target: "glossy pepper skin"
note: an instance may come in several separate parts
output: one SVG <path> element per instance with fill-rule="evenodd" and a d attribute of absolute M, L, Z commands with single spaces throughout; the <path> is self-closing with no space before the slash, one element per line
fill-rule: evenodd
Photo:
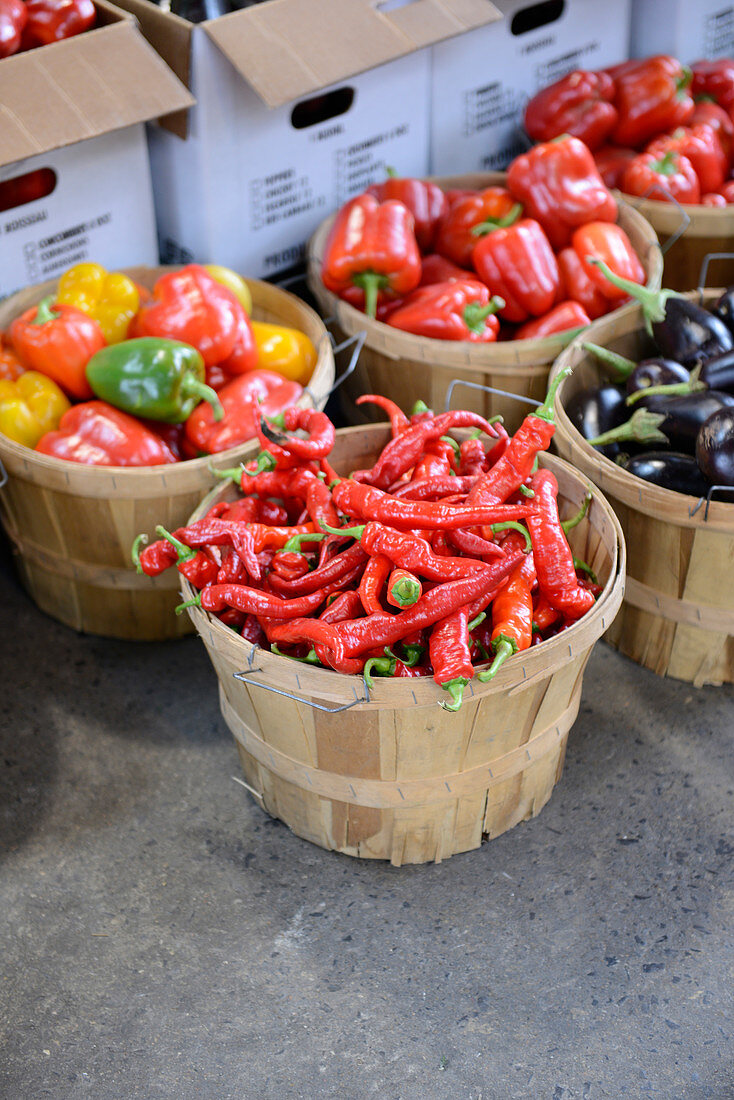
<path fill-rule="evenodd" d="M 734 58 L 718 58 L 707 60 L 698 60 L 691 65 L 692 73 L 691 94 L 697 99 L 702 96 L 711 97 L 717 105 L 729 112 L 734 105 Z"/>
<path fill-rule="evenodd" d="M 402 296 L 417 286 L 421 275 L 420 254 L 415 236 L 413 216 L 405 205 L 392 199 L 380 204 L 373 195 L 363 194 L 345 204 L 338 212 L 326 242 L 321 273 L 324 286 L 338 295 L 356 285 L 365 293 L 365 312 L 372 317 L 376 316 L 377 296 L 380 291 L 389 292 L 394 296 Z"/>
<path fill-rule="evenodd" d="M 608 312 L 610 308 L 609 300 L 592 279 L 584 266 L 581 258 L 574 248 L 569 247 L 557 253 L 557 260 L 564 294 L 567 299 L 572 299 L 580 304 L 590 319 L 594 320 Z"/>
<path fill-rule="evenodd" d="M 109 346 L 95 354 L 88 362 L 86 372 L 90 386 L 97 397 L 133 415 L 176 424 L 185 421 L 200 401 L 211 403 L 214 420 L 222 420 L 223 412 L 218 397 L 204 382 L 204 367 L 202 357 L 194 347 L 172 340 L 144 337 Z"/>
<path fill-rule="evenodd" d="M 38 372 L 26 371 L 16 381 L 0 380 L 0 431 L 9 438 L 33 449 L 45 433 L 56 428 L 62 416 L 70 407 L 69 401 L 53 380 Z"/>
<path fill-rule="evenodd" d="M 216 365 L 228 359 L 235 350 L 243 320 L 246 316 L 240 304 L 231 292 L 199 264 L 190 264 L 178 271 L 161 276 L 156 282 L 150 302 L 143 303 L 135 320 L 134 331 L 135 336 L 163 337 L 189 344 L 199 351 L 206 366 Z"/>
<path fill-rule="evenodd" d="M 531 511 L 526 520 L 533 547 L 533 556 L 540 592 L 554 608 L 568 618 L 578 619 L 594 605 L 593 593 L 579 585 L 575 570 L 573 556 L 560 522 L 557 503 L 558 486 L 552 471 L 542 469 L 532 476 L 530 486 L 534 494 Z"/>
<path fill-rule="evenodd" d="M 545 142 L 565 134 L 569 134 L 581 140 L 593 151 L 605 143 L 617 123 L 618 113 L 612 102 L 615 94 L 615 83 L 607 73 L 581 70 L 575 70 L 543 89 L 530 99 L 526 107 L 524 117 L 525 130 L 534 142 Z"/>
<path fill-rule="evenodd" d="M 678 152 L 671 150 L 664 153 L 646 152 L 633 159 L 626 168 L 622 180 L 622 189 L 626 194 L 644 196 L 662 202 L 699 203 L 701 195 L 700 183 L 690 160 Z"/>
<path fill-rule="evenodd" d="M 506 303 L 500 314 L 508 321 L 521 322 L 546 314 L 556 302 L 560 292 L 560 275 L 555 255 L 540 223 L 532 218 L 523 218 L 507 228 L 498 228 L 479 238 L 473 250 L 473 264 L 482 281 Z"/>
<path fill-rule="evenodd" d="M 515 339 L 537 339 L 572 330 L 578 330 L 590 324 L 591 320 L 578 301 L 565 300 L 554 307 L 545 315 L 533 321 L 527 322 L 518 329 L 515 334 Z"/>
<path fill-rule="evenodd" d="M 472 264 L 472 254 L 477 238 L 473 231 L 476 226 L 488 222 L 498 222 L 502 224 L 507 217 L 514 215 L 513 221 L 523 212 L 517 209 L 517 201 L 506 187 L 492 186 L 481 191 L 462 195 L 452 202 L 438 227 L 434 244 L 435 252 L 462 268 L 470 269 Z"/>
<path fill-rule="evenodd" d="M 421 252 L 427 252 L 431 250 L 437 227 L 448 208 L 448 201 L 444 192 L 438 185 L 426 180 L 408 177 L 399 177 L 393 169 L 388 168 L 388 180 L 367 187 L 367 193 L 373 195 L 380 203 L 390 200 L 396 200 L 403 203 L 413 215 L 415 236 Z"/>
<path fill-rule="evenodd" d="M 557 139 L 537 145 L 527 153 L 515 158 L 508 168 L 507 184 L 510 189 L 524 205 L 527 216 L 539 221 L 556 251 L 568 244 L 573 230 L 580 225 L 590 221 L 617 221 L 617 202 L 599 175 L 592 153 L 578 138 L 564 136 Z"/>
<path fill-rule="evenodd" d="M 646 152 L 663 157 L 669 152 L 676 152 L 690 162 L 698 181 L 700 193 L 717 192 L 727 179 L 729 168 L 729 162 L 716 131 L 706 123 L 684 127 L 679 127 L 669 135 L 664 135 L 656 139 L 647 147 Z"/>
<path fill-rule="evenodd" d="M 16 53 L 20 47 L 22 32 L 27 20 L 27 8 L 23 0 L 0 0 L 0 59 Z"/>
<path fill-rule="evenodd" d="M 619 225 L 605 222 L 592 222 L 577 229 L 572 238 L 572 247 L 579 257 L 586 273 L 597 288 L 609 301 L 617 302 L 626 296 L 618 289 L 611 285 L 589 260 L 602 260 L 617 275 L 641 285 L 645 284 L 645 271 L 626 233 Z"/>
<path fill-rule="evenodd" d="M 289 327 L 257 321 L 251 322 L 257 355 L 257 367 L 275 372 L 306 386 L 311 377 L 317 360 L 316 349 L 308 336 L 299 330 Z"/>
<path fill-rule="evenodd" d="M 694 111 L 688 124 L 692 128 L 703 123 L 713 129 L 717 136 L 727 161 L 731 161 L 732 148 L 734 144 L 734 123 L 730 115 L 721 107 L 717 104 L 712 102 L 697 102 Z"/>
<path fill-rule="evenodd" d="M 470 278 L 435 284 L 414 290 L 390 316 L 387 321 L 390 326 L 418 335 L 440 340 L 465 341 L 477 343 L 495 342 L 499 329 L 499 322 L 495 314 L 505 303 L 499 298 L 492 298 L 488 287 Z"/>
<path fill-rule="evenodd" d="M 97 321 L 108 344 L 117 343 L 127 338 L 130 323 L 140 306 L 140 295 L 134 282 L 121 272 L 110 273 L 101 265 L 94 263 L 80 263 L 67 270 L 60 279 L 56 297 L 57 302 L 72 305 Z"/>
<path fill-rule="evenodd" d="M 304 390 L 299 384 L 273 372 L 262 370 L 256 370 L 236 377 L 217 392 L 225 413 L 223 419 L 216 424 L 211 407 L 205 404 L 200 405 L 188 418 L 185 430 L 187 440 L 198 453 L 217 453 L 256 437 L 257 433 L 255 417 L 276 415 L 297 402 Z"/>
<path fill-rule="evenodd" d="M 177 459 L 161 438 L 148 430 L 136 419 L 104 402 L 95 400 L 72 406 L 62 417 L 57 430 L 46 433 L 34 449 L 40 453 L 87 465 L 118 466 L 151 466 L 173 463 Z"/>
<path fill-rule="evenodd" d="M 30 368 L 52 377 L 69 397 L 84 401 L 93 395 L 86 377 L 85 368 L 90 358 L 106 344 L 99 323 L 74 307 L 62 304 L 52 307 L 53 296 L 43 300 L 38 307 L 32 307 L 11 323 L 9 332 L 12 345 L 22 361 Z"/>
<path fill-rule="evenodd" d="M 611 189 L 621 189 L 621 181 L 627 164 L 637 156 L 637 150 L 627 147 L 605 145 L 595 151 L 594 156 L 595 163 L 602 179 L 606 186 Z"/>
<path fill-rule="evenodd" d="M 246 280 L 232 269 L 225 266 L 212 264 L 203 265 L 209 274 L 217 281 L 226 287 L 236 298 L 247 315 L 251 316 L 253 308 L 252 293 Z"/>
<path fill-rule="evenodd" d="M 7 343 L 2 334 L 0 334 L 0 379 L 15 381 L 25 372 L 26 368 L 12 349 Z"/>
<path fill-rule="evenodd" d="M 81 33 L 94 26 L 96 19 L 96 12 L 92 0 L 26 0 L 27 20 L 22 34 L 21 49 L 27 50 L 60 41 Z"/>
<path fill-rule="evenodd" d="M 615 78 L 616 86 L 615 104 L 620 118 L 611 136 L 614 144 L 639 148 L 656 136 L 688 122 L 694 110 L 694 102 L 690 92 L 692 73 L 676 59 L 667 55 L 659 55 L 634 62 L 628 62 Z"/>

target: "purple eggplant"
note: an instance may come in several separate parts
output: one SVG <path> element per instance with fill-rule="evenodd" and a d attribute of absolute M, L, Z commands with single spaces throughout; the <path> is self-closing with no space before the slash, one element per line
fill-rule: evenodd
<path fill-rule="evenodd" d="M 693 454 L 695 449 L 697 435 L 703 423 L 716 411 L 725 407 L 734 407 L 734 395 L 720 391 L 700 390 L 681 395 L 651 394 L 647 396 L 643 395 L 635 402 L 635 407 L 643 407 L 664 417 L 659 426 L 660 430 L 667 436 L 673 449 Z"/>
<path fill-rule="evenodd" d="M 627 393 L 630 394 L 654 386 L 688 382 L 690 378 L 690 371 L 681 364 L 673 360 L 662 358 L 650 358 L 639 362 L 627 380 L 626 385 Z"/>
<path fill-rule="evenodd" d="M 734 486 L 734 407 L 721 408 L 711 414 L 700 428 L 696 440 L 696 457 L 698 465 L 711 484 L 728 485 Z"/>
<path fill-rule="evenodd" d="M 707 493 L 709 486 L 698 465 L 695 458 L 691 455 L 673 451 L 649 451 L 630 458 L 623 466 L 630 473 L 660 487 L 699 498 Z"/>
<path fill-rule="evenodd" d="M 604 383 L 597 386 L 578 391 L 566 404 L 566 412 L 571 422 L 585 439 L 593 439 L 616 427 L 629 416 L 625 403 L 625 393 L 622 388 L 611 383 Z M 617 455 L 620 449 L 618 443 L 598 448 L 602 453 L 613 458 Z"/>
<path fill-rule="evenodd" d="M 730 330 L 734 331 L 734 287 L 728 287 L 711 307 L 711 312 L 717 317 L 725 323 Z"/>
<path fill-rule="evenodd" d="M 730 391 L 734 392 L 734 350 L 709 359 L 702 365 L 699 378 L 711 389 Z"/>

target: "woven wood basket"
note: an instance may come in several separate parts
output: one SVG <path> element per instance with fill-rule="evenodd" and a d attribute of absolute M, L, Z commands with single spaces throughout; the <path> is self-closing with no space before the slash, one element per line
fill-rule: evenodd
<path fill-rule="evenodd" d="M 708 508 L 695 498 L 651 485 L 624 470 L 590 446 L 571 423 L 563 407 L 576 392 L 606 377 L 580 344 L 585 339 L 633 358 L 650 353 L 650 342 L 642 326 L 641 310 L 635 305 L 628 305 L 615 317 L 599 319 L 558 358 L 553 373 L 570 364 L 574 373 L 560 384 L 556 402 L 557 430 L 553 441 L 558 452 L 601 488 L 618 516 L 626 539 L 628 559 L 625 597 L 622 611 L 606 633 L 606 640 L 625 655 L 658 674 L 690 682 L 696 686 L 734 682 L 734 504 L 714 500 Z M 709 291 L 705 300 L 713 300 L 721 291 Z"/>
<path fill-rule="evenodd" d="M 302 837 L 322 847 L 358 857 L 389 860 L 395 865 L 436 861 L 480 846 L 483 838 L 494 837 L 542 810 L 561 775 L 568 734 L 578 712 L 583 671 L 594 643 L 611 624 L 622 600 L 626 553 L 618 521 L 601 495 L 596 492 L 586 522 L 571 532 L 574 551 L 593 566 L 605 588 L 591 612 L 564 633 L 509 660 L 490 684 L 470 683 L 460 712 L 447 714 L 437 703 L 445 695 L 430 678 L 377 680 L 368 697 L 362 678 L 304 665 L 253 647 L 214 617 L 195 607 L 188 609 L 218 674 L 222 714 L 235 739 L 247 785 L 259 805 Z M 346 472 L 371 464 L 390 435 L 384 425 L 339 430 L 334 455 L 336 470 Z M 587 481 L 557 457 L 542 457 L 558 478 L 565 514 L 576 512 L 587 489 Z M 199 518 L 215 500 L 237 495 L 232 485 L 214 490 L 191 517 Z M 183 580 L 184 598 L 191 599 L 194 590 Z"/>
<path fill-rule="evenodd" d="M 134 536 L 143 531 L 154 540 L 156 523 L 171 529 L 181 526 L 215 481 L 206 457 L 166 466 L 135 468 L 85 466 L 39 454 L 0 435 L 0 460 L 8 477 L 0 489 L 0 517 L 10 539 L 22 584 L 41 610 L 78 631 L 131 640 L 163 640 L 192 632 L 188 619 L 172 614 L 178 600 L 178 573 L 171 570 L 154 579 L 136 573 L 129 556 Z M 304 402 L 323 408 L 334 381 L 335 365 L 330 339 L 317 313 L 293 295 L 262 281 L 247 281 L 253 296 L 253 317 L 299 328 L 309 336 L 318 350 L 318 361 Z M 55 281 L 18 292 L 0 305 L 0 331 L 14 318 L 57 288 Z M 151 289 L 159 275 L 174 268 L 138 267 L 127 270 L 139 283 Z M 233 466 L 252 444 L 213 455 L 214 466 Z"/>
<path fill-rule="evenodd" d="M 734 258 L 713 261 L 709 279 L 701 279 L 702 266 L 707 255 L 718 253 L 732 253 L 734 249 L 734 207 L 716 208 L 695 205 L 667 203 L 658 200 L 642 199 L 616 192 L 619 199 L 628 203 L 646 219 L 656 233 L 664 253 L 663 286 L 680 291 L 689 291 L 708 281 L 717 285 L 734 283 Z"/>
<path fill-rule="evenodd" d="M 540 339 L 481 344 L 429 339 L 401 331 L 370 318 L 326 289 L 319 276 L 326 242 L 335 215 L 323 222 L 307 245 L 307 281 L 322 314 L 334 319 L 334 334 L 366 332 L 365 344 L 356 369 L 340 391 L 343 411 L 349 423 L 363 423 L 380 417 L 370 406 L 356 406 L 355 398 L 364 393 L 379 393 L 391 398 L 407 410 L 420 398 L 437 411 L 444 408 L 448 389 L 455 380 L 470 384 L 456 386 L 451 401 L 451 408 L 468 408 L 487 416 L 502 415 L 507 431 L 514 431 L 527 410 L 519 400 L 471 388 L 477 386 L 490 387 L 539 401 L 544 400 L 551 363 L 571 338 L 566 334 Z M 642 216 L 625 203 L 620 203 L 618 221 L 628 234 L 647 274 L 647 285 L 659 288 L 662 272 L 662 259 L 655 232 Z M 436 179 L 443 188 L 481 188 L 506 183 L 506 173 L 479 173 Z"/>

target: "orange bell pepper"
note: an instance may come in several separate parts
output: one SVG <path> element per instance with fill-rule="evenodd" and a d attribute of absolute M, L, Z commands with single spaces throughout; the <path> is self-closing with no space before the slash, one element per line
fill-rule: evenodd
<path fill-rule="evenodd" d="M 58 304 L 52 309 L 53 296 L 45 298 L 37 307 L 32 307 L 11 323 L 10 336 L 14 348 L 23 362 L 30 367 L 54 379 L 67 395 L 82 400 L 90 398 L 93 393 L 86 378 L 85 369 L 89 358 L 107 344 L 98 322 L 73 306 Z"/>

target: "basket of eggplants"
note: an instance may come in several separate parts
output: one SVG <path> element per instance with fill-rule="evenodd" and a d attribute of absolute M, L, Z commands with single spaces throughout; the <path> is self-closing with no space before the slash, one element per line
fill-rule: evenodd
<path fill-rule="evenodd" d="M 728 288 L 704 306 L 693 297 L 668 290 L 654 291 L 619 278 L 600 262 L 596 263 L 608 278 L 640 304 L 650 344 L 645 353 L 632 358 L 593 343 L 584 343 L 582 348 L 600 364 L 607 378 L 577 390 L 564 406 L 569 420 L 588 443 L 627 471 L 660 487 L 697 497 L 709 497 L 715 492 L 734 502 L 734 287 Z"/>

